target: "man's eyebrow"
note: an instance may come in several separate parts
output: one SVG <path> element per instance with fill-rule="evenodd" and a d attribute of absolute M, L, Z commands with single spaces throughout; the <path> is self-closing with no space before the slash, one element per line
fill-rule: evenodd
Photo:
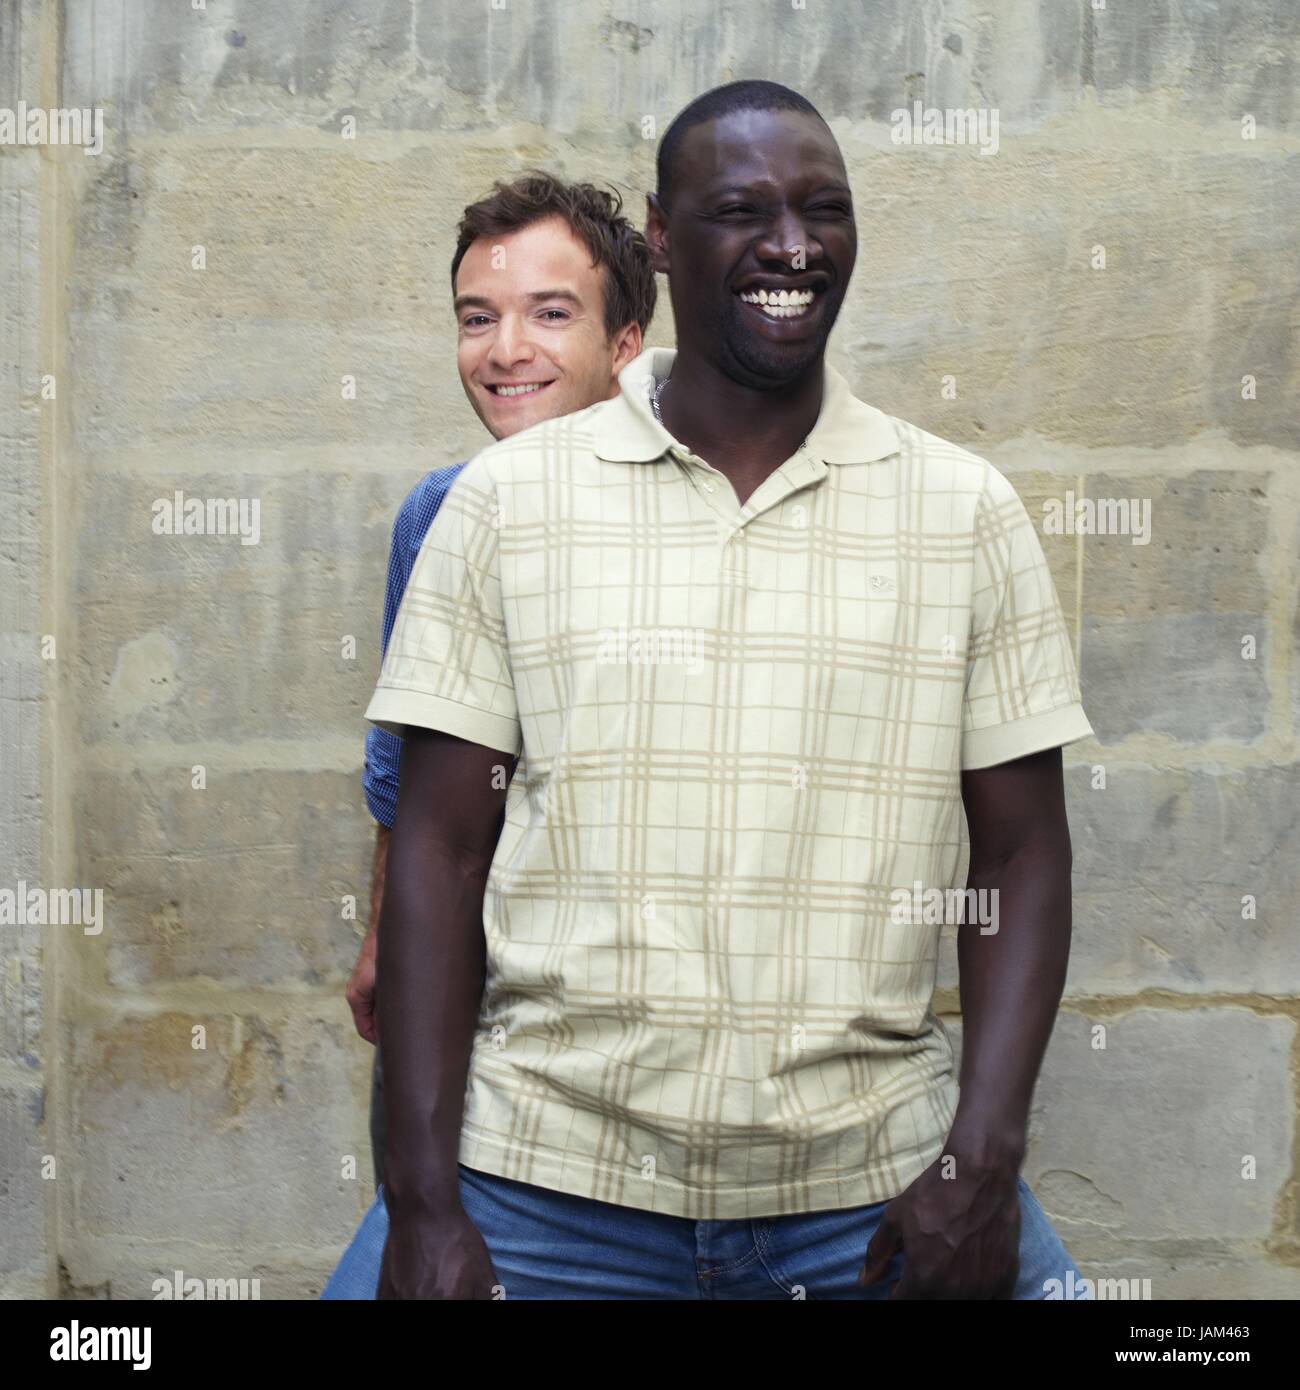
<path fill-rule="evenodd" d="M 561 300 L 582 307 L 582 301 L 576 293 L 562 288 L 552 288 L 530 292 L 524 298 L 531 303 L 553 300 Z M 455 297 L 453 307 L 457 314 L 467 308 L 478 308 L 491 309 L 495 307 L 494 302 L 488 297 L 462 294 Z"/>
<path fill-rule="evenodd" d="M 720 198 L 726 196 L 743 196 L 760 195 L 771 189 L 772 185 L 771 181 L 763 181 L 750 184 L 732 183 L 706 188 L 704 195 L 705 200 Z M 818 184 L 805 196 L 815 196 L 825 193 L 837 193 L 850 194 L 851 190 L 848 184 L 836 179 L 830 179 Z"/>

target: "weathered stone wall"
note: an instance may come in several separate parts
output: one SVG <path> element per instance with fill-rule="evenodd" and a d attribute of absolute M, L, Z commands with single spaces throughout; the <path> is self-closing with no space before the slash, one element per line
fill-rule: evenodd
<path fill-rule="evenodd" d="M 369 1199 L 368 1047 L 354 1035 L 342 992 L 357 940 L 342 900 L 365 901 L 371 828 L 360 792 L 363 712 L 374 683 L 387 533 L 398 500 L 426 469 L 472 455 L 486 440 L 455 375 L 448 269 L 458 211 L 498 177 L 533 163 L 617 184 L 641 220 L 657 135 L 692 96 L 735 77 L 771 77 L 807 94 L 833 125 L 853 179 L 862 249 L 832 354 L 864 399 L 984 453 L 1011 475 L 1034 515 L 1053 497 L 1149 500 L 1151 535 L 1043 537 L 1076 636 L 1086 707 L 1098 736 L 1065 754 L 1075 861 L 1075 942 L 1066 1000 L 1040 1084 L 1026 1174 L 1087 1275 L 1151 1279 L 1154 1297 L 1300 1295 L 1297 1195 L 1297 769 L 1300 495 L 1296 438 L 1296 9 L 1288 2 L 819 3 L 458 0 L 2 0 L 0 103 L 104 109 L 104 153 L 50 147 L 0 149 L 0 394 L 0 860 L 4 880 L 104 890 L 105 928 L 0 926 L 0 1291 L 148 1297 L 155 1277 L 260 1277 L 263 1297 L 315 1294 Z M 155 535 L 151 504 L 175 494 L 259 501 L 261 538 Z M 891 115 L 913 103 L 998 113 L 998 149 L 894 144 Z M 938 1002 L 959 1037 L 951 941 Z M 651 342 L 673 341 L 666 292 Z"/>

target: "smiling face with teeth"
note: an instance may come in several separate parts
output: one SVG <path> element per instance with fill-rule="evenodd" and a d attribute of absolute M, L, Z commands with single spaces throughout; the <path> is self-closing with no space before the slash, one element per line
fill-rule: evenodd
<path fill-rule="evenodd" d="M 617 373 L 642 350 L 642 334 L 636 322 L 607 339 L 604 319 L 605 267 L 592 264 L 592 254 L 561 217 L 550 217 L 499 237 L 481 237 L 468 248 L 456 272 L 455 310 L 458 328 L 458 367 L 464 389 L 481 421 L 496 439 L 502 439 L 532 425 L 576 411 L 618 393 Z"/>
<path fill-rule="evenodd" d="M 739 292 L 742 302 L 762 306 L 770 318 L 801 317 L 813 302 L 815 297 L 813 290 L 769 290 L 760 288 L 756 290 Z"/>
<path fill-rule="evenodd" d="M 668 208 L 650 194 L 646 233 L 656 268 L 668 274 L 682 368 L 698 358 L 741 385 L 768 389 L 794 381 L 819 362 L 843 301 L 856 259 L 857 237 L 851 193 L 839 147 L 824 122 L 805 112 L 740 110 L 689 127 L 677 152 Z"/>

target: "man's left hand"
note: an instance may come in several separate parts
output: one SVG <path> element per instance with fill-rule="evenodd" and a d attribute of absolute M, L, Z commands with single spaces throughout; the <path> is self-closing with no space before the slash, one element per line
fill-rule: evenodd
<path fill-rule="evenodd" d="M 1012 1298 L 1019 1270 L 1020 1207 L 1016 1169 L 1004 1165 L 988 1168 L 948 1155 L 949 1164 L 956 1163 L 955 1175 L 943 1177 L 943 1155 L 886 1207 L 880 1223 L 869 1244 L 858 1282 L 866 1287 L 882 1278 L 894 1253 L 902 1251 L 903 1269 L 890 1298 L 989 1300 Z"/>

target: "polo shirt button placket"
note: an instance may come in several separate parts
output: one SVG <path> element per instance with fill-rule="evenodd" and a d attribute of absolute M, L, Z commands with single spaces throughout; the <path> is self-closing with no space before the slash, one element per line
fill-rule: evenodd
<path fill-rule="evenodd" d="M 744 529 L 741 525 L 724 541 L 723 558 L 723 572 L 724 578 L 741 586 L 746 587 L 746 559 L 744 543 Z"/>
<path fill-rule="evenodd" d="M 703 463 L 678 445 L 670 450 L 671 455 L 685 469 L 690 480 L 706 494 L 711 496 L 717 492 L 717 486 L 706 477 L 700 478 L 699 473 L 709 471 Z"/>

